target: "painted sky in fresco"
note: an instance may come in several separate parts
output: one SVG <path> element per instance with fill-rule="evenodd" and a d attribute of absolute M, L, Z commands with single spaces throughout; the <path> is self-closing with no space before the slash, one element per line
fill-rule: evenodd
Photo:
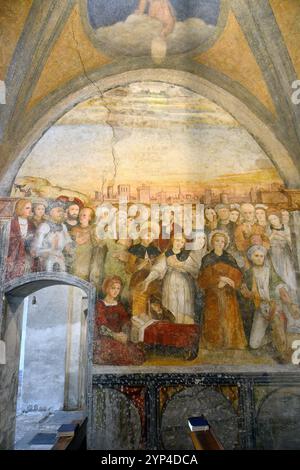
<path fill-rule="evenodd" d="M 107 184 L 112 182 L 114 171 L 112 145 L 117 166 L 117 175 L 113 183 L 118 184 L 131 184 L 133 189 L 142 183 L 149 184 L 159 190 L 166 187 L 179 185 L 183 188 L 195 189 L 201 185 L 233 175 L 245 174 L 261 170 L 274 173 L 274 169 L 270 161 L 253 139 L 230 115 L 210 101 L 185 89 L 167 84 L 153 83 L 143 83 L 113 90 L 105 95 L 105 106 L 100 98 L 95 98 L 79 105 L 67 114 L 42 137 L 20 170 L 18 177 L 32 176 L 47 178 L 52 184 L 65 187 L 91 195 L 100 188 L 103 178 Z"/>
<path fill-rule="evenodd" d="M 88 12 L 91 25 L 95 29 L 105 26 L 110 26 L 118 22 L 126 20 L 128 16 L 135 12 L 140 0 L 88 0 Z M 220 0 L 169 0 L 175 10 L 177 21 L 184 21 L 189 18 L 197 18 L 201 19 L 207 23 L 215 26 L 218 20 L 220 9 Z"/>

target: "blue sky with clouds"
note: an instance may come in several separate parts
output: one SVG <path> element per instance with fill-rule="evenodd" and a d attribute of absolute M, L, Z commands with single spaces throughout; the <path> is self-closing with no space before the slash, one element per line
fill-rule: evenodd
<path fill-rule="evenodd" d="M 139 0 L 88 0 L 88 9 L 89 17 L 92 27 L 96 29 L 102 26 L 110 26 L 121 21 L 125 21 L 128 16 L 134 12 L 138 5 Z M 209 24 L 216 25 L 218 20 L 220 9 L 220 0 L 170 0 L 175 10 L 177 19 L 180 22 L 192 17 L 200 18 Z"/>

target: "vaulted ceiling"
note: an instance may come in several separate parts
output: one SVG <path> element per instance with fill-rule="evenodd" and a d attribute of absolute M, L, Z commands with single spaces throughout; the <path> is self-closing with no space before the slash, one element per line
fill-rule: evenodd
<path fill-rule="evenodd" d="M 12 182 L 20 166 L 32 147 L 52 123 L 78 102 L 95 94 L 99 95 L 111 87 L 136 81 L 143 78 L 171 82 L 200 92 L 228 111 L 252 134 L 277 167 L 288 187 L 300 187 L 300 106 L 292 102 L 292 83 L 300 77 L 300 0 L 221 0 L 220 16 L 213 35 L 203 46 L 184 53 L 167 54 L 164 60 L 157 64 L 150 55 L 127 54 L 126 47 L 116 54 L 111 45 L 100 42 L 90 24 L 88 14 L 88 0 L 1 0 L 0 5 L 0 79 L 6 83 L 6 104 L 0 105 L 0 196 L 9 194 Z"/>

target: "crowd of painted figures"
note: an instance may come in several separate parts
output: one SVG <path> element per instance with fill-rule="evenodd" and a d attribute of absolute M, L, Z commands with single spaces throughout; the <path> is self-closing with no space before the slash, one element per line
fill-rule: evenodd
<path fill-rule="evenodd" d="M 288 211 L 248 203 L 229 205 L 219 204 L 215 207 L 205 207 L 204 245 L 195 250 L 186 250 L 186 237 L 177 238 L 171 235 L 171 239 L 155 238 L 149 227 L 142 229 L 138 240 L 127 239 L 99 238 L 97 230 L 100 217 L 109 217 L 106 213 L 97 214 L 93 208 L 83 206 L 80 200 L 31 201 L 27 199 L 19 199 L 15 207 L 15 215 L 11 222 L 10 240 L 6 266 L 6 281 L 10 280 L 30 272 L 67 272 L 95 285 L 99 293 L 96 318 L 96 330 L 107 346 L 95 351 L 95 362 L 117 364 L 141 364 L 145 358 L 139 345 L 130 341 L 130 329 L 134 318 L 146 319 L 150 318 L 180 325 L 200 324 L 200 347 L 209 350 L 250 350 L 257 354 L 267 351 L 280 361 L 286 361 L 288 354 L 287 333 L 300 333 L 300 325 L 296 273 L 292 251 L 291 231 Z M 134 218 L 128 219 L 128 223 L 134 223 Z"/>

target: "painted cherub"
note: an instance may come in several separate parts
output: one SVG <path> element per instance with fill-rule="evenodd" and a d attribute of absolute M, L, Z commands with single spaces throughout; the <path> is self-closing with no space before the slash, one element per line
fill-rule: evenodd
<path fill-rule="evenodd" d="M 138 8 L 135 12 L 135 14 L 141 15 L 145 13 L 147 7 L 149 4 L 148 16 L 152 18 L 157 19 L 161 23 L 163 27 L 161 33 L 160 32 L 161 37 L 165 39 L 167 36 L 173 32 L 176 22 L 176 15 L 174 9 L 171 4 L 169 0 L 140 0 Z"/>

